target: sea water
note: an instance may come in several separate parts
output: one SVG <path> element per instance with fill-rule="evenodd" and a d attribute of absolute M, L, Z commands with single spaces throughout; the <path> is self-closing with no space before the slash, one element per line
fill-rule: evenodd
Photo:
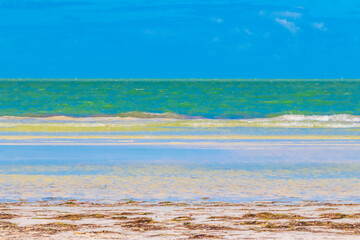
<path fill-rule="evenodd" d="M 5 79 L 0 82 L 0 192 L 2 200 L 16 200 L 20 199 L 37 200 L 44 198 L 72 198 L 92 200 L 118 200 L 126 198 L 145 200 L 199 200 L 205 196 L 217 201 L 242 201 L 275 200 L 281 201 L 328 200 L 358 201 L 360 189 L 360 104 L 360 81 L 352 80 L 140 80 L 39 80 Z"/>

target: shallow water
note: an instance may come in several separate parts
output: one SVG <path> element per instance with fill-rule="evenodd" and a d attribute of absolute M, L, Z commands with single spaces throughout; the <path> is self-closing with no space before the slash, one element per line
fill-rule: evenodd
<path fill-rule="evenodd" d="M 0 189 L 2 200 L 16 200 L 20 199 L 37 200 L 50 197 L 95 200 L 119 200 L 127 198 L 145 200 L 199 200 L 203 197 L 209 197 L 213 200 L 232 201 L 276 200 L 281 201 L 314 200 L 332 200 L 359 201 L 360 183 L 360 141 L 356 141 L 352 144 L 339 144 L 335 142 L 302 141 L 292 140 L 287 143 L 270 140 L 269 141 L 255 142 L 244 141 L 231 148 L 214 148 L 214 146 L 199 148 L 195 145 L 180 145 L 172 146 L 159 144 L 150 146 L 143 145 L 137 146 L 126 145 L 112 146 L 58 146 L 0 146 Z"/>

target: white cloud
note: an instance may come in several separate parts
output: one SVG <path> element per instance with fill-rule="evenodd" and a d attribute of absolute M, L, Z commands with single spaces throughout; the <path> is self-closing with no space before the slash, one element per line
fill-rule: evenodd
<path fill-rule="evenodd" d="M 212 18 L 211 20 L 217 23 L 222 23 L 223 21 L 223 19 L 221 18 Z"/>
<path fill-rule="evenodd" d="M 282 12 L 276 12 L 275 15 L 283 17 L 291 18 L 296 19 L 301 18 L 302 14 L 298 12 L 284 11 Z"/>
<path fill-rule="evenodd" d="M 246 28 L 245 29 L 235 28 L 235 32 L 240 34 L 244 34 L 244 33 L 249 36 L 251 36 L 255 34 L 250 30 Z"/>
<path fill-rule="evenodd" d="M 253 31 L 252 33 L 249 29 L 243 29 L 243 30 L 246 34 L 250 36 L 253 35 Z"/>
<path fill-rule="evenodd" d="M 327 29 L 324 25 L 324 23 L 322 22 L 316 22 L 312 23 L 312 26 L 317 29 L 321 31 L 326 31 Z"/>
<path fill-rule="evenodd" d="M 215 37 L 211 40 L 214 42 L 218 42 L 219 41 L 219 37 Z"/>
<path fill-rule="evenodd" d="M 286 28 L 287 29 L 294 34 L 299 30 L 300 30 L 300 28 L 296 26 L 294 22 L 289 21 L 286 19 L 276 18 L 275 21 Z"/>
<path fill-rule="evenodd" d="M 244 51 L 242 50 L 246 50 L 252 47 L 252 43 L 242 43 L 244 44 L 239 44 L 237 47 L 238 49 Z"/>
<path fill-rule="evenodd" d="M 276 55 L 273 55 L 274 59 L 279 60 L 281 58 L 278 54 L 274 54 Z"/>
<path fill-rule="evenodd" d="M 143 33 L 147 35 L 155 35 L 155 31 L 154 30 L 146 29 L 148 30 L 144 30 Z"/>

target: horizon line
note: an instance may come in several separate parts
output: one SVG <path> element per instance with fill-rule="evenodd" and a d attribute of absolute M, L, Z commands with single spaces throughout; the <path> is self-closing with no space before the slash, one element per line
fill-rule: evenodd
<path fill-rule="evenodd" d="M 360 81 L 360 78 L 303 78 L 0 78 L 0 81 Z"/>

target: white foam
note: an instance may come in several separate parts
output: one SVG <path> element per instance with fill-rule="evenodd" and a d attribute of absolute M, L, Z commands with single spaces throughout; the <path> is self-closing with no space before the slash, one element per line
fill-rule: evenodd
<path fill-rule="evenodd" d="M 241 127 L 270 127 L 293 128 L 360 128 L 360 116 L 356 115 L 341 114 L 335 115 L 298 115 L 292 114 L 269 118 L 239 119 L 193 119 L 190 117 L 178 117 L 182 115 L 175 115 L 175 117 L 168 113 L 154 113 L 148 114 L 140 113 L 138 118 L 133 112 L 122 116 L 102 116 L 80 117 L 66 117 L 62 116 L 44 117 L 18 117 L 10 116 L 0 117 L 0 127 L 10 127 L 19 124 L 30 124 L 35 125 L 40 124 L 66 124 L 74 127 L 79 126 L 96 127 L 113 125 L 117 125 L 125 127 L 134 126 L 141 126 L 145 127 L 149 124 L 157 124 L 148 126 L 159 128 L 164 127 L 180 127 L 203 128 Z M 146 115 L 150 116 L 147 119 Z"/>
<path fill-rule="evenodd" d="M 284 115 L 277 117 L 276 117 L 272 119 L 291 121 L 312 121 L 331 122 L 360 122 L 360 116 L 358 115 L 341 114 L 333 115 L 299 115 L 292 114 L 288 115 Z"/>

